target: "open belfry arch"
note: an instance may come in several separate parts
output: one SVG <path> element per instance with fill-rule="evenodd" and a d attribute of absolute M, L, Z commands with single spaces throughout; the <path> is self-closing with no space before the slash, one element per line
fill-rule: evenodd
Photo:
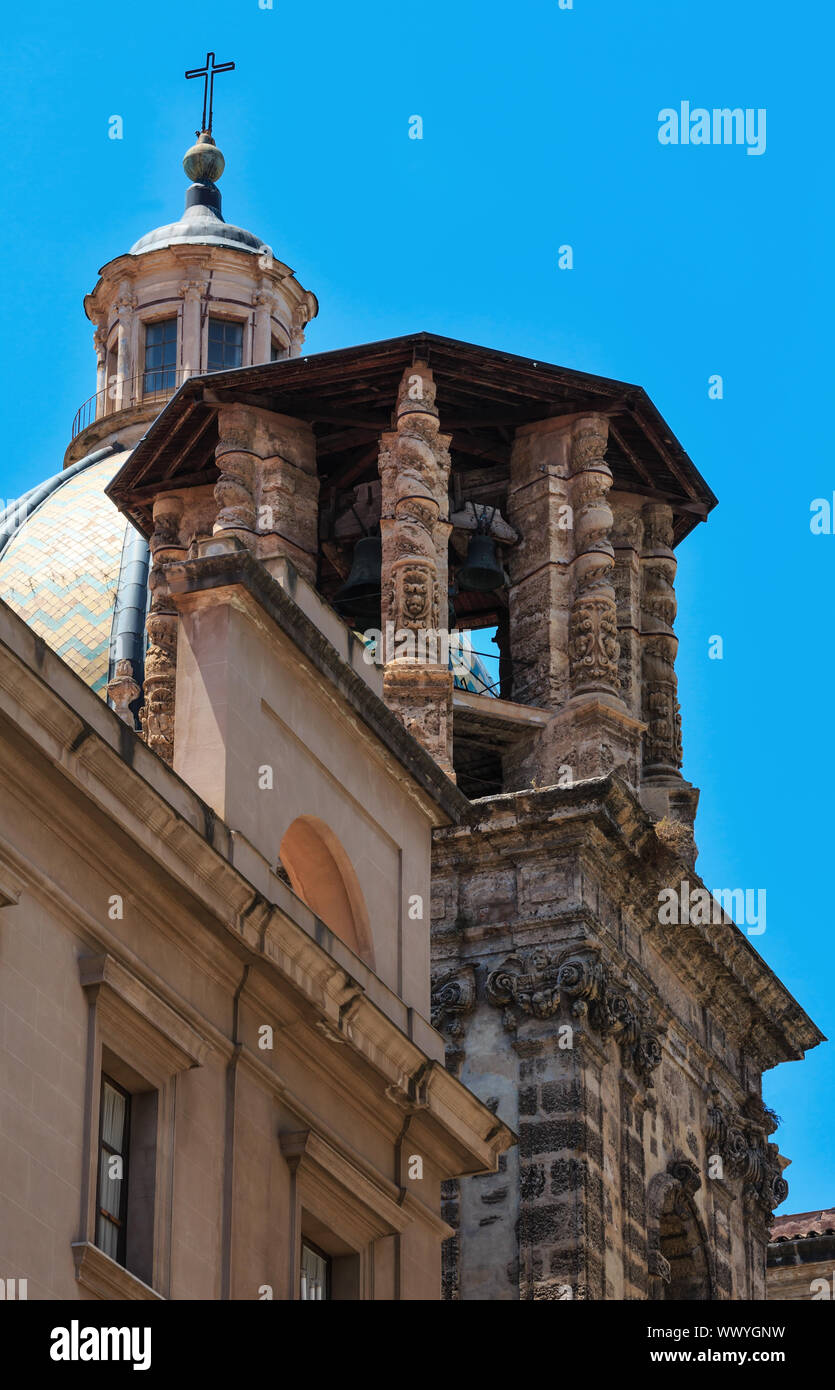
<path fill-rule="evenodd" d="M 306 583 L 339 612 L 348 644 L 371 626 L 382 634 L 374 656 L 383 699 L 406 729 L 471 801 L 468 815 L 434 834 L 432 877 L 433 1020 L 447 1038 L 447 1066 L 520 1136 L 497 1175 L 449 1183 L 446 1190 L 445 1297 L 470 1299 L 763 1297 L 769 1219 L 787 1189 L 760 1086 L 763 1071 L 816 1045 L 821 1035 L 726 914 L 709 925 L 660 923 L 658 894 L 685 879 L 696 889 L 694 822 L 699 792 L 682 777 L 682 736 L 675 667 L 676 547 L 715 504 L 714 496 L 642 389 L 420 332 L 403 338 L 187 380 L 114 479 L 108 494 L 150 538 L 171 629 L 190 609 L 188 591 L 201 566 L 214 567 L 216 586 L 242 549 L 285 588 Z M 393 635 L 495 630 L 501 677 L 491 690 L 466 689 L 443 658 L 399 649 Z M 491 543 L 496 583 L 466 584 L 473 537 Z M 177 714 L 173 744 L 154 745 L 191 777 L 189 717 Z M 167 702 L 176 703 L 176 672 L 166 666 Z"/>

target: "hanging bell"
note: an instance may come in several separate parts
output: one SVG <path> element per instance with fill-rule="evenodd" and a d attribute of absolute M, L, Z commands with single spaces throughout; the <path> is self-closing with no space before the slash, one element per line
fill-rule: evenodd
<path fill-rule="evenodd" d="M 360 539 L 355 545 L 351 569 L 347 579 L 334 596 L 333 605 L 343 617 L 352 617 L 360 627 L 379 627 L 381 614 L 382 546 L 380 537 L 367 536 Z"/>
<path fill-rule="evenodd" d="M 478 530 L 470 537 L 465 564 L 457 570 L 456 580 L 460 590 L 484 592 L 493 591 L 505 585 L 505 574 L 496 554 L 495 543 L 490 535 L 485 533 L 480 526 Z"/>

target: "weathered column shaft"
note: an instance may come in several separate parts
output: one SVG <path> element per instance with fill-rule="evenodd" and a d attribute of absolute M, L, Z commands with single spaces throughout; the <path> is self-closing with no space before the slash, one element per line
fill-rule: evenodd
<path fill-rule="evenodd" d="M 643 777 L 678 775 L 682 760 L 681 729 L 675 668 L 677 641 L 673 628 L 676 609 L 674 582 L 677 565 L 672 547 L 673 535 L 671 508 L 665 504 L 651 503 L 643 507 L 644 541 L 641 557 L 642 592 L 641 597 L 641 623 L 643 690 L 643 715 L 648 725 L 644 740 Z"/>
<path fill-rule="evenodd" d="M 183 301 L 182 322 L 182 350 L 181 359 L 183 371 L 191 375 L 199 374 L 201 367 L 201 307 L 203 287 L 198 280 L 185 280 L 181 288 Z"/>
<path fill-rule="evenodd" d="M 611 538 L 613 515 L 606 497 L 612 484 L 611 471 L 605 461 L 609 425 L 604 417 L 594 415 L 578 420 L 573 431 L 571 450 L 571 498 L 574 516 L 575 556 L 573 565 L 574 589 L 569 628 L 570 687 L 572 695 L 598 693 L 618 697 L 620 693 L 618 662 L 620 651 L 617 628 L 616 600 L 613 581 L 614 553 Z"/>
<path fill-rule="evenodd" d="M 312 583 L 316 580 L 318 533 L 318 484 L 315 443 L 312 428 L 305 422 L 253 407 L 234 405 L 219 410 L 219 438 L 216 455 L 221 475 L 214 489 L 219 510 L 213 533 L 235 536 L 269 568 L 278 557 L 288 557 L 299 572 Z"/>
<path fill-rule="evenodd" d="M 446 550 L 450 526 L 448 516 L 449 436 L 440 434 L 433 375 L 425 363 L 417 362 L 404 373 L 397 397 L 397 429 L 382 436 L 379 463 L 382 486 L 382 580 L 381 621 L 384 649 L 384 698 L 406 727 L 431 754 L 448 775 L 452 776 L 452 677 L 448 662 L 447 562 Z"/>
<path fill-rule="evenodd" d="M 623 500 L 611 499 L 614 517 L 612 536 L 615 560 L 613 578 L 616 600 L 618 635 L 620 649 L 619 660 L 620 694 L 627 709 L 638 720 L 642 715 L 641 591 L 642 587 L 640 558 L 643 534 L 643 524 L 640 509 Z"/>
<path fill-rule="evenodd" d="M 146 626 L 149 642 L 145 661 L 144 702 L 139 714 L 143 737 L 148 746 L 169 764 L 173 764 L 178 616 L 170 595 L 164 572 L 165 564 L 184 557 L 185 549 L 180 540 L 179 525 L 183 512 L 183 501 L 177 496 L 164 494 L 155 500 L 153 508 L 154 530 L 150 540 L 151 566 L 149 581 L 151 604 Z"/>
<path fill-rule="evenodd" d="M 520 533 L 520 542 L 507 553 L 511 585 L 509 592 L 510 644 L 513 675 L 512 699 L 557 710 L 568 697 L 568 620 L 571 602 L 571 563 L 573 556 L 573 516 L 569 491 L 569 446 L 571 425 L 557 418 L 525 426 L 516 431 L 511 457 L 507 510 L 509 523 Z"/>

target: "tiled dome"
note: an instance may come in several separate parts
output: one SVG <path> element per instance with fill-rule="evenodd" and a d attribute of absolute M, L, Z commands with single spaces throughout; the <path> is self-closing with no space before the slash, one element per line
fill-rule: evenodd
<path fill-rule="evenodd" d="M 94 453 L 30 492 L 0 515 L 0 597 L 95 691 L 105 698 L 107 681 L 119 656 L 141 661 L 142 645 L 135 646 L 144 624 L 147 589 L 147 546 L 103 492 L 130 452 L 116 447 Z"/>

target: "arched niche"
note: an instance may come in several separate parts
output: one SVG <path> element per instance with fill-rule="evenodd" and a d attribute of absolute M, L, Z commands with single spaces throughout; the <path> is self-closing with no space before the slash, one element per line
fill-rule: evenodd
<path fill-rule="evenodd" d="M 305 815 L 294 820 L 287 830 L 281 842 L 279 856 L 293 890 L 325 924 L 328 928 L 373 969 L 374 953 L 366 904 L 355 871 L 342 844 L 327 824 L 318 818 Z"/>
<path fill-rule="evenodd" d="M 656 1175 L 650 1184 L 647 1203 L 650 1298 L 660 1301 L 710 1301 L 714 1298 L 710 1253 L 704 1228 L 693 1199 L 702 1181 L 695 1165 L 688 1160 L 677 1160 L 670 1163 L 666 1173 Z"/>

